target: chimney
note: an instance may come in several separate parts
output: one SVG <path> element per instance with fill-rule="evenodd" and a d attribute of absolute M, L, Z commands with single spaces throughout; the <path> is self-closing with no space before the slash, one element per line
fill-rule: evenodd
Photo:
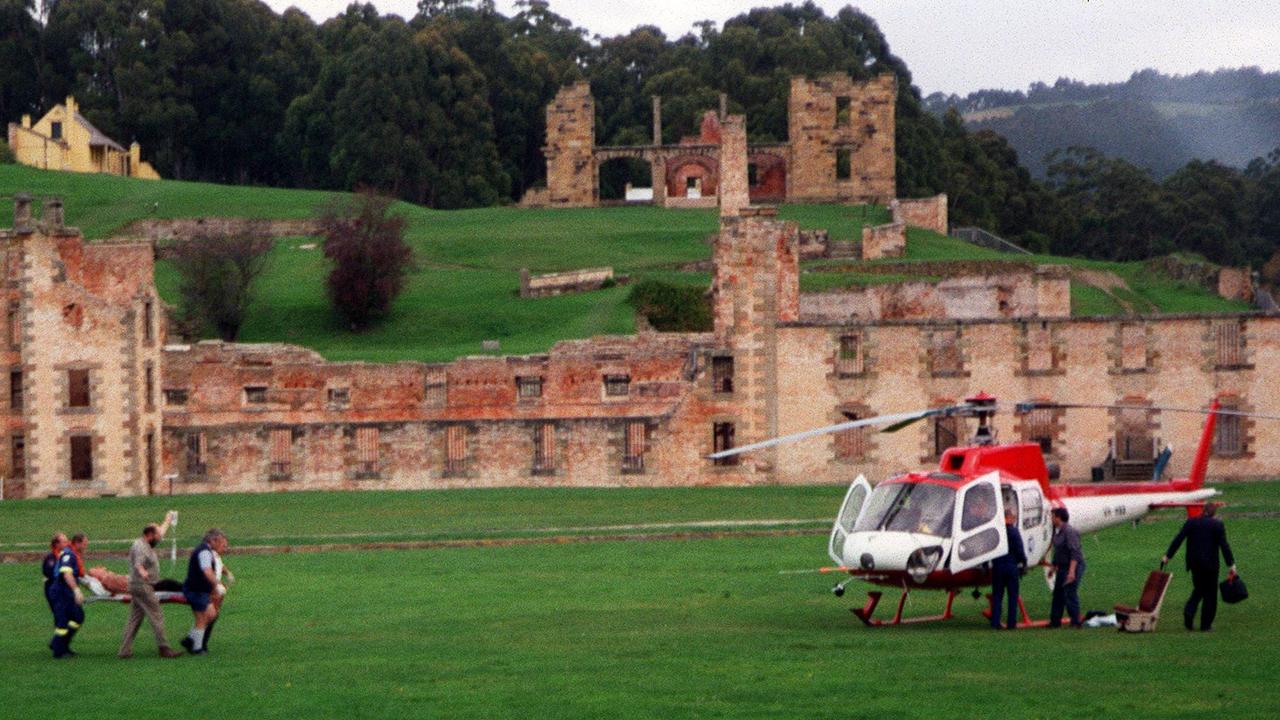
<path fill-rule="evenodd" d="M 14 223 L 13 228 L 16 233 L 28 233 L 32 232 L 32 205 L 33 199 L 30 193 L 23 192 L 15 194 L 14 199 Z"/>
<path fill-rule="evenodd" d="M 77 111 L 77 107 L 76 102 L 73 96 L 68 95 L 65 100 L 64 106 L 66 110 L 68 120 L 70 120 Z"/>
<path fill-rule="evenodd" d="M 23 114 L 21 117 L 21 126 L 26 129 L 31 129 L 31 116 L 28 114 Z"/>
<path fill-rule="evenodd" d="M 64 211 L 62 198 L 57 196 L 52 196 L 45 199 L 42 217 L 43 223 L 48 230 L 58 230 L 63 228 L 64 222 Z"/>

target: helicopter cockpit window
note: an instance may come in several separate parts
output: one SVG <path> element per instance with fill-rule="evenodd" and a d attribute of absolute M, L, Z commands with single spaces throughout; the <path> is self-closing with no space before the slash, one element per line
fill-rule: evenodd
<path fill-rule="evenodd" d="M 867 501 L 866 509 L 854 528 L 855 532 L 879 530 L 920 533 L 947 538 L 951 533 L 955 493 L 951 488 L 930 483 L 890 483 L 877 486 Z"/>
<path fill-rule="evenodd" d="M 995 490 L 990 485 L 980 484 L 969 488 L 964 497 L 961 526 L 962 531 L 967 531 L 981 526 L 989 522 L 995 517 L 996 507 Z"/>
<path fill-rule="evenodd" d="M 1017 492 L 1011 487 L 1007 485 L 1001 485 L 1001 495 L 1003 506 L 1007 512 L 1011 510 L 1014 516 L 1015 526 L 1019 517 L 1019 505 L 1017 497 Z"/>

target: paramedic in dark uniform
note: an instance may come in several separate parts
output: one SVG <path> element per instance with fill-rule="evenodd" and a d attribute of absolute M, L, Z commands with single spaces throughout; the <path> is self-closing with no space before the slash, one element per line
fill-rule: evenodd
<path fill-rule="evenodd" d="M 53 601 L 50 595 L 50 590 L 54 577 L 54 570 L 58 563 L 59 556 L 63 548 L 67 546 L 69 542 L 65 534 L 60 532 L 54 535 L 50 544 L 50 552 L 43 558 L 42 569 L 44 580 L 43 589 L 46 600 L 51 612 L 53 611 Z"/>
<path fill-rule="evenodd" d="M 1082 628 L 1078 587 L 1086 567 L 1079 534 L 1077 530 L 1069 524 L 1069 514 L 1066 508 L 1060 507 L 1052 510 L 1052 521 L 1054 528 L 1052 540 L 1053 553 L 1052 560 L 1052 572 L 1054 576 L 1054 584 L 1049 623 L 1049 627 L 1060 627 L 1064 607 L 1070 619 L 1071 627 Z"/>
<path fill-rule="evenodd" d="M 1210 631 L 1217 611 L 1219 564 L 1219 551 L 1230 568 L 1229 575 L 1236 575 L 1236 568 L 1232 551 L 1227 541 L 1224 523 L 1215 517 L 1217 508 L 1216 504 L 1206 503 L 1201 516 L 1187 519 L 1167 550 L 1161 562 L 1166 564 L 1176 553 L 1185 538 L 1187 543 L 1186 566 L 1192 577 L 1193 591 L 1184 608 L 1184 624 L 1187 630 L 1192 630 L 1197 607 L 1203 599 L 1200 630 Z"/>
<path fill-rule="evenodd" d="M 1007 629 L 1015 629 L 1018 621 L 1018 609 L 1020 572 L 1027 562 L 1023 540 L 1017 525 L 1015 513 L 1011 508 L 1005 508 L 1005 518 L 1008 552 L 992 561 L 992 589 L 991 624 L 993 629 L 1000 629 L 1001 611 L 1002 601 L 1006 592 L 1008 593 L 1007 620 Z"/>
<path fill-rule="evenodd" d="M 82 626 L 85 617 L 83 610 L 84 597 L 78 586 L 78 580 L 83 575 L 80 559 L 87 547 L 87 539 L 83 533 L 72 536 L 70 544 L 61 550 L 53 571 L 54 576 L 50 586 L 49 596 L 55 618 L 55 632 L 50 644 L 54 659 L 59 659 L 75 655 L 70 646 L 75 635 Z"/>
<path fill-rule="evenodd" d="M 183 586 L 183 593 L 193 612 L 194 618 L 193 628 L 181 643 L 191 654 L 203 654 L 207 652 L 204 646 L 205 630 L 217 615 L 217 609 L 212 601 L 212 596 L 221 586 L 215 570 L 215 553 L 225 552 L 227 545 L 227 538 L 221 530 L 214 528 L 205 533 L 201 543 L 194 548 L 189 559 L 187 576 Z"/>

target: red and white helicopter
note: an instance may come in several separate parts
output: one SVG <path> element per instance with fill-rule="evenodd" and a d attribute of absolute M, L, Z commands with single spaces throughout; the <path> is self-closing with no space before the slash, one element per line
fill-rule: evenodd
<path fill-rule="evenodd" d="M 992 584 L 988 562 L 1008 552 L 1003 508 L 1012 507 L 1022 532 L 1029 566 L 1042 561 L 1051 545 L 1050 509 L 1062 506 L 1069 511 L 1072 525 L 1082 534 L 1133 521 L 1158 508 L 1185 507 L 1189 515 L 1199 514 L 1205 500 L 1219 493 L 1203 486 L 1217 415 L 1258 415 L 1220 410 L 1216 397 L 1208 409 L 1026 402 L 1015 405 L 1016 414 L 1041 409 L 1104 408 L 1202 413 L 1207 417 L 1189 478 L 1166 481 L 1050 484 L 1058 469 L 1046 465 L 1038 443 L 996 444 L 990 420 L 997 411 L 996 398 L 982 392 L 955 406 L 855 420 L 726 450 L 708 456 L 718 458 L 857 427 L 887 425 L 883 432 L 892 432 L 924 418 L 943 416 L 977 417 L 978 425 L 972 444 L 944 451 L 937 469 L 905 473 L 882 481 L 873 488 L 860 474 L 849 487 L 831 532 L 827 551 L 837 566 L 819 571 L 846 573 L 852 576 L 832 589 L 837 596 L 843 595 L 845 585 L 854 578 L 902 590 L 895 617 L 888 622 L 871 619 L 882 593 L 869 590 L 866 606 L 852 610 L 868 626 L 951 618 L 954 595 L 972 587 L 976 599 L 979 587 Z M 902 611 L 911 589 L 939 589 L 949 593 L 943 615 L 903 620 Z M 1033 624 L 1022 606 L 1022 625 Z"/>

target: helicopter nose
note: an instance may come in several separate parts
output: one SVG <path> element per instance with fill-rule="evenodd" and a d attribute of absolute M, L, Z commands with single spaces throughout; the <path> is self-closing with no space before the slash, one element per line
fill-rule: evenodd
<path fill-rule="evenodd" d="M 875 562 L 873 556 L 869 553 L 863 553 L 860 558 L 860 564 L 862 569 L 867 570 L 873 570 L 875 567 Z"/>

